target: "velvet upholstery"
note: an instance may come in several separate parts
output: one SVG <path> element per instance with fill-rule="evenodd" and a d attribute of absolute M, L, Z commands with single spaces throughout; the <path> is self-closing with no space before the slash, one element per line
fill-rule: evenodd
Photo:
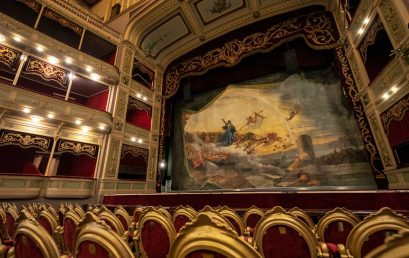
<path fill-rule="evenodd" d="M 77 226 L 74 221 L 68 218 L 65 218 L 64 221 L 64 241 L 69 252 L 71 253 L 73 250 L 73 239 L 75 231 Z"/>
<path fill-rule="evenodd" d="M 107 258 L 111 257 L 108 251 L 106 250 L 96 242 L 86 241 L 84 241 L 79 244 L 78 250 L 78 254 L 75 258 Z"/>
<path fill-rule="evenodd" d="M 16 258 L 44 258 L 44 257 L 40 249 L 36 244 L 34 240 L 27 236 L 23 234 L 17 234 L 15 238 L 15 252 Z"/>
<path fill-rule="evenodd" d="M 52 236 L 53 235 L 53 231 L 52 226 L 48 220 L 43 216 L 40 216 L 37 221 L 38 221 L 38 222 L 42 227 L 46 229 L 48 233 Z"/>
<path fill-rule="evenodd" d="M 161 224 L 156 221 L 152 220 L 147 220 L 144 224 L 141 231 L 141 241 L 145 252 L 148 258 L 166 258 L 170 248 L 170 241 L 167 233 L 165 229 Z"/>
<path fill-rule="evenodd" d="M 8 212 L 7 211 L 6 215 L 7 231 L 10 239 L 12 239 L 14 237 L 15 229 L 15 220 L 13 216 Z"/>
<path fill-rule="evenodd" d="M 187 216 L 183 215 L 177 215 L 175 219 L 173 225 L 174 223 L 174 227 L 177 234 L 179 231 L 186 223 L 191 221 Z"/>
<path fill-rule="evenodd" d="M 372 234 L 368 237 L 367 241 L 365 241 L 361 249 L 361 257 L 363 257 L 371 251 L 377 247 L 383 244 L 384 244 L 384 242 L 385 238 L 391 234 L 395 234 L 398 232 L 395 230 L 381 230 Z"/>
<path fill-rule="evenodd" d="M 309 248 L 305 240 L 299 235 L 297 231 L 289 227 L 282 225 L 276 225 L 269 228 L 264 235 L 262 242 L 264 257 L 267 258 L 278 258 L 276 257 L 285 258 L 304 258 L 311 257 Z"/>
<path fill-rule="evenodd" d="M 330 223 L 326 229 L 324 234 L 324 238 L 327 243 L 341 244 L 346 245 L 346 242 L 347 238 L 353 227 L 352 225 L 346 222 L 339 222 L 343 224 L 339 228 L 338 222 L 332 222 L 333 223 Z"/>
<path fill-rule="evenodd" d="M 188 258 L 225 258 L 227 257 L 219 253 L 209 250 L 197 250 L 190 253 L 185 257 Z"/>
<path fill-rule="evenodd" d="M 257 214 L 251 214 L 247 217 L 247 221 L 246 223 L 247 227 L 254 228 L 255 228 L 256 225 L 261 218 L 261 216 Z"/>

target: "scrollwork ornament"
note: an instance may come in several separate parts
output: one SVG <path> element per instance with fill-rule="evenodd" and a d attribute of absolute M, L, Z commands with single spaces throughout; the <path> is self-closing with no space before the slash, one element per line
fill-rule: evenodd
<path fill-rule="evenodd" d="M 23 133 L 17 132 L 2 132 L 0 136 L 0 144 L 5 144 L 3 145 L 12 144 L 16 144 L 20 145 L 24 147 L 38 147 L 44 150 L 48 150 L 50 146 L 50 140 L 44 137 L 38 136 L 28 135 Z"/>
<path fill-rule="evenodd" d="M 409 109 L 409 95 L 407 95 L 396 103 L 391 107 L 387 110 L 381 114 L 381 119 L 383 127 L 387 136 L 389 133 L 389 127 L 391 122 L 394 121 L 402 121 Z"/>
<path fill-rule="evenodd" d="M 57 149 L 58 151 L 63 152 L 67 151 L 72 152 L 76 154 L 87 154 L 93 157 L 95 156 L 97 151 L 97 147 L 94 145 L 87 144 L 83 143 L 67 141 L 61 141 Z"/>
<path fill-rule="evenodd" d="M 351 101 L 353 111 L 364 143 L 365 148 L 370 156 L 370 163 L 372 168 L 375 173 L 376 178 L 385 178 L 385 175 L 379 170 L 383 168 L 378 168 L 378 165 L 381 160 L 372 135 L 369 126 L 364 109 L 359 97 L 357 99 L 358 90 L 355 84 L 344 50 L 341 46 L 337 46 L 335 50 L 337 58 L 339 62 L 344 82 L 344 86 L 345 90 Z"/>

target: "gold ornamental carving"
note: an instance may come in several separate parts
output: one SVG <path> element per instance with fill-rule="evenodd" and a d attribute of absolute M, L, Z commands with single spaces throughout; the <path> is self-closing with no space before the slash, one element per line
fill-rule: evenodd
<path fill-rule="evenodd" d="M 314 13 L 303 15 L 283 21 L 272 26 L 264 32 L 257 32 L 240 39 L 235 39 L 227 42 L 221 47 L 209 51 L 201 56 L 196 56 L 176 64 L 167 71 L 165 78 L 164 97 L 169 98 L 175 94 L 179 86 L 180 79 L 188 74 L 199 74 L 219 65 L 231 65 L 238 62 L 246 55 L 262 50 L 270 50 L 277 46 L 284 41 L 298 37 L 304 37 L 307 44 L 314 48 L 321 49 L 335 48 L 337 35 L 332 22 L 331 17 L 321 12 L 314 12 Z"/>
<path fill-rule="evenodd" d="M 376 178 L 385 178 L 385 175 L 377 168 L 377 164 L 380 159 L 378 151 L 374 143 L 373 137 L 369 128 L 369 125 L 367 121 L 365 112 L 364 107 L 360 101 L 359 97 L 357 98 L 358 94 L 358 90 L 353 78 L 351 69 L 350 69 L 346 55 L 342 46 L 338 46 L 335 50 L 337 58 L 341 66 L 341 70 L 343 78 L 345 85 L 345 90 L 351 101 L 351 107 L 354 111 L 355 119 L 357 122 L 365 147 L 367 151 L 370 156 L 370 163 L 372 168 L 375 173 Z"/>
<path fill-rule="evenodd" d="M 43 13 L 43 15 L 49 18 L 58 22 L 61 26 L 69 28 L 79 35 L 81 35 L 83 30 L 84 29 L 80 26 L 62 16 L 53 11 L 49 9 L 45 9 Z"/>
<path fill-rule="evenodd" d="M 36 12 L 39 12 L 41 8 L 41 4 L 33 0 L 16 0 L 21 2 L 23 3 Z"/>
<path fill-rule="evenodd" d="M 0 45 L 0 62 L 10 68 L 12 68 L 13 65 L 17 58 L 18 54 L 18 52 L 6 46 L 2 45 Z"/>
<path fill-rule="evenodd" d="M 143 110 L 147 112 L 149 116 L 151 113 L 152 107 L 144 103 L 133 98 L 129 98 L 128 103 L 128 111 L 137 110 Z"/>
<path fill-rule="evenodd" d="M 83 143 L 68 141 L 64 141 L 64 140 L 60 142 L 58 146 L 58 152 L 65 152 L 67 151 L 72 152 L 76 154 L 87 154 L 93 157 L 96 155 L 97 151 L 97 146 Z"/>
<path fill-rule="evenodd" d="M 375 137 L 377 141 L 378 147 L 380 151 L 381 157 L 382 155 L 383 161 L 385 166 L 388 167 L 392 166 L 393 164 L 392 160 L 388 151 L 387 148 L 386 144 L 382 136 L 382 133 L 380 127 L 379 127 L 375 117 L 374 115 L 373 115 L 369 117 L 369 120 L 372 126 L 372 129 Z"/>
<path fill-rule="evenodd" d="M 385 112 L 381 114 L 381 119 L 383 127 L 387 135 L 389 134 L 389 127 L 391 122 L 394 121 L 400 121 L 404 118 L 407 111 L 409 111 L 409 95 L 408 95 L 400 100 L 386 111 Z"/>
<path fill-rule="evenodd" d="M 45 151 L 49 149 L 50 145 L 50 139 L 49 139 L 45 137 L 29 135 L 23 133 L 17 132 L 9 132 L 3 131 L 0 136 L 0 144 L 3 145 L 19 145 L 23 147 L 37 147 Z"/>
<path fill-rule="evenodd" d="M 121 159 L 124 159 L 126 155 L 130 155 L 129 154 L 134 157 L 142 156 L 141 157 L 146 161 L 144 162 L 148 162 L 148 160 L 149 153 L 148 149 L 140 148 L 136 146 L 127 145 L 123 145 L 122 147 L 121 154 Z"/>
<path fill-rule="evenodd" d="M 390 34 L 394 40 L 397 46 L 398 45 L 399 45 L 403 39 L 407 36 L 405 28 L 402 23 L 400 19 L 400 15 L 397 13 L 395 8 L 391 0 L 382 0 L 379 4 L 379 8 L 386 22 L 387 27 L 388 27 L 391 32 Z"/>
<path fill-rule="evenodd" d="M 111 141 L 110 149 L 109 154 L 109 158 L 107 167 L 108 167 L 107 173 L 107 177 L 114 177 L 116 174 L 116 168 L 118 163 L 119 155 L 120 141 L 117 139 L 112 138 Z"/>
<path fill-rule="evenodd" d="M 53 81 L 57 83 L 62 86 L 66 86 L 67 82 L 67 71 L 60 68 L 52 65 L 40 60 L 31 57 L 28 62 L 25 71 L 26 73 L 40 76 L 43 79 L 47 81 Z"/>

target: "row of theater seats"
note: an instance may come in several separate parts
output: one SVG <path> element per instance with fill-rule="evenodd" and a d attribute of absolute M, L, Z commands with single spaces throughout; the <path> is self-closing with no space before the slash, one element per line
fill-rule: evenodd
<path fill-rule="evenodd" d="M 102 205 L 88 205 L 85 211 L 79 205 L 62 203 L 57 211 L 51 205 L 35 203 L 22 206 L 20 210 L 13 204 L 3 203 L 0 207 L 1 242 L 0 257 L 33 258 L 45 257 L 50 258 L 64 257 L 89 258 L 120 258 L 137 257 L 152 258 L 211 258 L 221 258 L 228 257 L 239 258 L 266 257 L 270 258 L 339 257 L 397 258 L 409 257 L 409 218 L 385 208 L 370 214 L 362 220 L 352 212 L 344 208 L 337 208 L 328 212 L 315 223 L 306 211 L 296 208 L 287 211 L 278 206 L 266 211 L 253 206 L 245 211 L 236 211 L 226 206 L 213 208 L 208 206 L 199 211 L 187 206 L 179 206 L 175 208 L 153 207 L 130 207 L 114 206 L 108 208 Z"/>

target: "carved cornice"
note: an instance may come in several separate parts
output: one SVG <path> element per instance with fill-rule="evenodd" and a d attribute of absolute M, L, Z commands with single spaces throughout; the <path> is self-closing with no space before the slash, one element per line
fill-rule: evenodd
<path fill-rule="evenodd" d="M 19 55 L 19 53 L 18 51 L 3 45 L 0 45 L 0 62 L 10 68 L 12 68 L 16 61 Z"/>
<path fill-rule="evenodd" d="M 57 151 L 60 152 L 70 152 L 76 154 L 85 154 L 92 157 L 96 157 L 98 152 L 98 146 L 89 144 L 71 141 L 65 140 L 60 140 L 58 143 L 57 147 Z"/>
<path fill-rule="evenodd" d="M 16 0 L 19 1 L 23 3 L 32 9 L 33 11 L 38 12 L 39 12 L 41 8 L 41 4 L 40 4 L 37 2 L 33 0 Z"/>
<path fill-rule="evenodd" d="M 38 148 L 44 151 L 48 151 L 50 148 L 52 141 L 52 139 L 48 137 L 28 134 L 22 132 L 18 132 L 2 130 L 0 134 L 0 145 L 18 145 L 24 148 L 26 148 L 33 147 Z"/>
<path fill-rule="evenodd" d="M 140 148 L 136 146 L 126 145 L 125 144 L 122 146 L 121 155 L 121 159 L 124 159 L 127 154 L 128 156 L 128 154 L 134 157 L 138 157 L 140 156 L 146 161 L 144 162 L 148 162 L 149 150 L 147 149 Z"/>
<path fill-rule="evenodd" d="M 387 110 L 381 114 L 381 119 L 383 127 L 387 135 L 389 134 L 389 127 L 392 121 L 402 121 L 405 116 L 407 111 L 409 111 L 409 95 L 407 95 L 392 106 Z"/>
<path fill-rule="evenodd" d="M 375 44 L 375 42 L 377 34 L 380 30 L 384 30 L 384 28 L 381 20 L 378 15 L 377 17 L 372 24 L 366 35 L 366 36 L 362 41 L 359 46 L 359 51 L 361 56 L 364 63 L 366 63 L 367 59 L 367 53 L 368 47 Z"/>
<path fill-rule="evenodd" d="M 336 43 L 337 33 L 334 29 L 330 15 L 320 12 L 315 12 L 309 14 L 291 18 L 276 24 L 271 27 L 264 32 L 257 32 L 240 39 L 235 39 L 225 43 L 223 46 L 209 51 L 203 55 L 190 58 L 182 61 L 170 67 L 164 77 L 164 85 L 163 94 L 165 98 L 169 98 L 175 94 L 179 86 L 180 79 L 189 74 L 201 74 L 212 68 L 222 65 L 232 65 L 240 61 L 246 55 L 260 51 L 264 51 L 271 50 L 283 41 L 298 37 L 304 37 L 307 44 L 314 48 L 321 49 L 327 49 L 335 46 Z"/>
<path fill-rule="evenodd" d="M 26 74 L 31 74 L 40 76 L 43 79 L 47 81 L 53 81 L 64 87 L 65 87 L 68 81 L 67 79 L 68 75 L 68 71 L 47 63 L 38 59 L 31 57 L 30 57 L 24 70 Z"/>

